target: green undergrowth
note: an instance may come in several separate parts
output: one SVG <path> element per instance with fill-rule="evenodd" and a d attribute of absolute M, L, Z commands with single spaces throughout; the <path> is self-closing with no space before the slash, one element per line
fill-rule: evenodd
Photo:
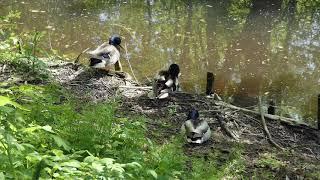
<path fill-rule="evenodd" d="M 104 178 L 129 179 L 166 179 L 183 178 L 185 167 L 185 157 L 183 153 L 182 146 L 178 139 L 172 139 L 165 143 L 160 145 L 145 137 L 147 119 L 143 117 L 117 118 L 114 113 L 117 107 L 117 102 L 107 102 L 98 104 L 79 102 L 57 85 L 36 86 L 32 85 L 20 85 L 0 90 L 0 162 L 0 177 L 19 179 L 28 179 L 38 177 L 45 179 L 52 178 L 64 179 L 69 178 L 92 179 Z"/>

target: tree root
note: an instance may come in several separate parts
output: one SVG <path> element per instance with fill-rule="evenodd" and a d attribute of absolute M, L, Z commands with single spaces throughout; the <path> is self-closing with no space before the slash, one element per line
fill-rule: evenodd
<path fill-rule="evenodd" d="M 264 116 L 264 113 L 262 109 L 261 98 L 261 96 L 259 96 L 259 108 L 261 116 L 261 121 L 265 135 L 266 135 L 270 144 L 279 149 L 283 150 L 283 148 L 274 141 L 271 136 L 266 124 Z"/>

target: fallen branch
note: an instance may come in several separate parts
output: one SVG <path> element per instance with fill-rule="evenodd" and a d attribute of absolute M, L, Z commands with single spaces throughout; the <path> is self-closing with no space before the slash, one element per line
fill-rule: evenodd
<path fill-rule="evenodd" d="M 224 120 L 223 122 L 223 117 L 220 115 L 216 115 L 216 117 L 220 124 L 221 128 L 225 131 L 227 135 L 236 140 L 238 140 L 238 137 L 234 135 L 235 134 L 230 131 L 232 130 L 228 130 L 230 129 L 226 126 Z"/>
<path fill-rule="evenodd" d="M 265 135 L 266 135 L 270 144 L 279 149 L 283 150 L 283 148 L 274 141 L 273 140 L 268 129 L 265 121 L 263 109 L 262 110 L 261 96 L 259 96 L 259 109 L 261 117 L 261 121 Z"/>
<path fill-rule="evenodd" d="M 307 126 L 308 128 L 315 129 L 311 127 L 308 124 L 300 122 L 297 122 L 295 119 L 283 117 L 275 115 L 267 114 L 263 114 L 264 117 L 269 119 L 281 121 L 286 123 L 290 125 L 296 125 Z M 253 114 L 262 115 L 260 114 L 262 113 L 251 110 L 235 106 L 221 101 L 215 101 L 215 104 L 226 107 L 237 110 L 240 110 L 244 112 L 253 113 Z"/>

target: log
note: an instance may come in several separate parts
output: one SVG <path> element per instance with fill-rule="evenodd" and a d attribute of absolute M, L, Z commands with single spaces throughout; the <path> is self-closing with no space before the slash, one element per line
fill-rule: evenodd
<path fill-rule="evenodd" d="M 268 114 L 264 114 L 264 117 L 273 120 L 277 120 L 286 123 L 290 125 L 297 126 L 305 126 L 309 128 L 314 129 L 307 124 L 302 122 L 297 122 L 295 119 L 289 118 L 284 117 L 275 115 Z M 251 110 L 243 108 L 238 107 L 224 102 L 222 101 L 216 101 L 215 104 L 218 105 L 241 111 L 250 113 L 258 115 L 262 115 L 260 114 L 262 113 Z"/>
<path fill-rule="evenodd" d="M 211 72 L 207 72 L 207 80 L 206 91 L 206 95 L 212 95 L 214 91 L 213 89 L 214 87 L 214 74 Z"/>

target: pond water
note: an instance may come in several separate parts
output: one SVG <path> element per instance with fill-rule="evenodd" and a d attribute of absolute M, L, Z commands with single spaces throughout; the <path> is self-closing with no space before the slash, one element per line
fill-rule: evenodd
<path fill-rule="evenodd" d="M 11 10 L 17 10 L 22 12 L 19 27 L 19 32 L 45 31 L 42 45 L 44 49 L 63 55 L 73 61 L 81 51 L 89 47 L 93 48 L 107 40 L 111 34 L 120 34 L 123 38 L 123 45 L 127 46 L 128 53 L 122 52 L 122 63 L 126 71 L 130 72 L 128 65 L 128 59 L 131 63 L 135 74 L 141 82 L 153 77 L 158 70 L 168 67 L 172 62 L 177 63 L 181 66 L 182 72 L 181 83 L 184 90 L 190 92 L 201 93 L 205 91 L 206 79 L 206 72 L 215 72 L 215 92 L 235 103 L 244 106 L 249 106 L 256 102 L 252 98 L 262 94 L 265 102 L 274 99 L 281 115 L 289 114 L 298 120 L 303 118 L 312 123 L 316 118 L 316 109 L 317 95 L 320 91 L 320 2 L 316 0 L 217 0 L 213 1 L 197 0 L 146 0 L 142 1 L 124 0 L 27 0 L 23 1 L 5 0 L 0 0 L 0 15 L 4 15 Z M 82 56 L 81 60 L 84 64 L 88 60 Z"/>

